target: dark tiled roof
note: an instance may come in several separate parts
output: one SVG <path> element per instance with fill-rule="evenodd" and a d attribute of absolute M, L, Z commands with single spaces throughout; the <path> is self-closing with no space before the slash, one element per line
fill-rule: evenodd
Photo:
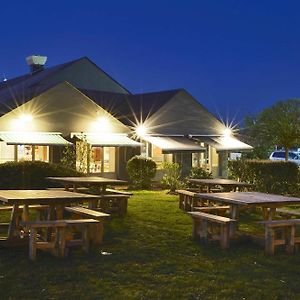
<path fill-rule="evenodd" d="M 29 73 L 25 75 L 8 80 L 0 83 L 0 115 L 4 114 L 18 106 L 23 104 L 29 100 L 47 90 L 52 87 L 48 84 L 44 84 L 43 80 L 79 60 L 75 60 L 70 62 L 59 65 L 49 68 L 44 69 L 43 71 L 37 72 L 33 74 Z"/>
<path fill-rule="evenodd" d="M 165 104 L 175 96 L 178 92 L 183 91 L 180 89 L 165 91 L 147 93 L 137 94 L 122 94 L 105 92 L 88 90 L 83 90 L 79 90 L 99 105 L 117 118 L 125 124 L 130 126 L 136 123 L 136 121 L 141 122 L 148 118 L 157 111 Z"/>

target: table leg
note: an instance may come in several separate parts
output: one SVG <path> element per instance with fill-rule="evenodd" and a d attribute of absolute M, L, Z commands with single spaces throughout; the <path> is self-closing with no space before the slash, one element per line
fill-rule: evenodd
<path fill-rule="evenodd" d="M 238 218 L 238 206 L 236 205 L 231 204 L 230 207 L 230 218 L 234 220 L 237 220 Z M 230 225 L 230 236 L 234 236 L 235 235 L 237 230 L 238 230 L 238 222 L 235 222 Z"/>
<path fill-rule="evenodd" d="M 19 210 L 19 206 L 18 204 L 14 204 L 13 207 L 11 214 L 10 222 L 8 230 L 8 239 L 10 239 L 14 237 L 16 232 L 16 228 L 18 224 Z"/>
<path fill-rule="evenodd" d="M 25 223 L 29 221 L 29 209 L 28 204 L 24 204 L 23 207 L 22 217 L 22 221 Z M 23 229 L 25 234 L 28 234 L 29 232 L 28 228 L 25 225 Z"/>
<path fill-rule="evenodd" d="M 63 219 L 63 215 L 64 207 L 63 205 L 57 205 L 56 208 L 56 218 L 57 220 L 61 220 Z"/>

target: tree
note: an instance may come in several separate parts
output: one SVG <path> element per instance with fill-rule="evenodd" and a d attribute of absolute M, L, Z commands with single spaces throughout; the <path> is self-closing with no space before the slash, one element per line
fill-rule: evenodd
<path fill-rule="evenodd" d="M 276 145 L 284 147 L 286 160 L 288 160 L 288 152 L 291 147 L 296 146 L 300 144 L 300 99 L 290 99 L 276 103 L 272 107 L 264 109 L 256 118 L 247 117 L 245 124 L 249 127 L 247 133 L 253 138 L 255 147 L 263 147 L 267 148 L 271 145 Z"/>

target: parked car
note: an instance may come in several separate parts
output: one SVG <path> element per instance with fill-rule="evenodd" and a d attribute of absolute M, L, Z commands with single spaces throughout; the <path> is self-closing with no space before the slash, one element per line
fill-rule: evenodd
<path fill-rule="evenodd" d="M 285 151 L 276 151 L 272 152 L 269 158 L 271 160 L 279 160 L 284 161 L 285 159 Z M 300 165 L 300 155 L 294 152 L 289 152 L 288 155 L 288 161 L 295 162 L 299 167 Z"/>

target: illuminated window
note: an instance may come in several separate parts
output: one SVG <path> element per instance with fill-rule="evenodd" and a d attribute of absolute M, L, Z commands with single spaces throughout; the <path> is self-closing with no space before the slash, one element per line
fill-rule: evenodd
<path fill-rule="evenodd" d="M 49 162 L 49 147 L 47 146 L 36 146 L 34 147 L 35 151 L 35 161 L 38 161 Z"/>
<path fill-rule="evenodd" d="M 173 160 L 173 155 L 171 154 L 164 154 L 162 153 L 162 149 L 152 144 L 151 158 L 156 162 L 157 168 L 157 169 L 161 169 L 164 162 L 172 162 Z"/>
<path fill-rule="evenodd" d="M 8 145 L 4 142 L 0 142 L 0 163 L 4 163 L 8 161 L 14 161 L 14 146 L 12 145 Z"/>
<path fill-rule="evenodd" d="M 91 159 L 90 166 L 90 172 L 93 173 L 114 172 L 115 172 L 115 160 L 116 152 L 115 147 L 92 147 Z"/>
<path fill-rule="evenodd" d="M 31 160 L 40 161 L 49 162 L 49 147 L 47 146 L 35 146 L 33 147 L 32 145 L 18 145 L 18 161 L 33 161 Z M 33 150 L 34 147 L 34 155 L 33 154 L 32 150 Z"/>
<path fill-rule="evenodd" d="M 18 161 L 32 161 L 32 146 L 30 145 L 18 145 L 18 151 L 17 158 L 18 156 Z"/>
<path fill-rule="evenodd" d="M 104 167 L 103 171 L 106 172 L 115 172 L 115 148 L 113 147 L 104 147 Z"/>

